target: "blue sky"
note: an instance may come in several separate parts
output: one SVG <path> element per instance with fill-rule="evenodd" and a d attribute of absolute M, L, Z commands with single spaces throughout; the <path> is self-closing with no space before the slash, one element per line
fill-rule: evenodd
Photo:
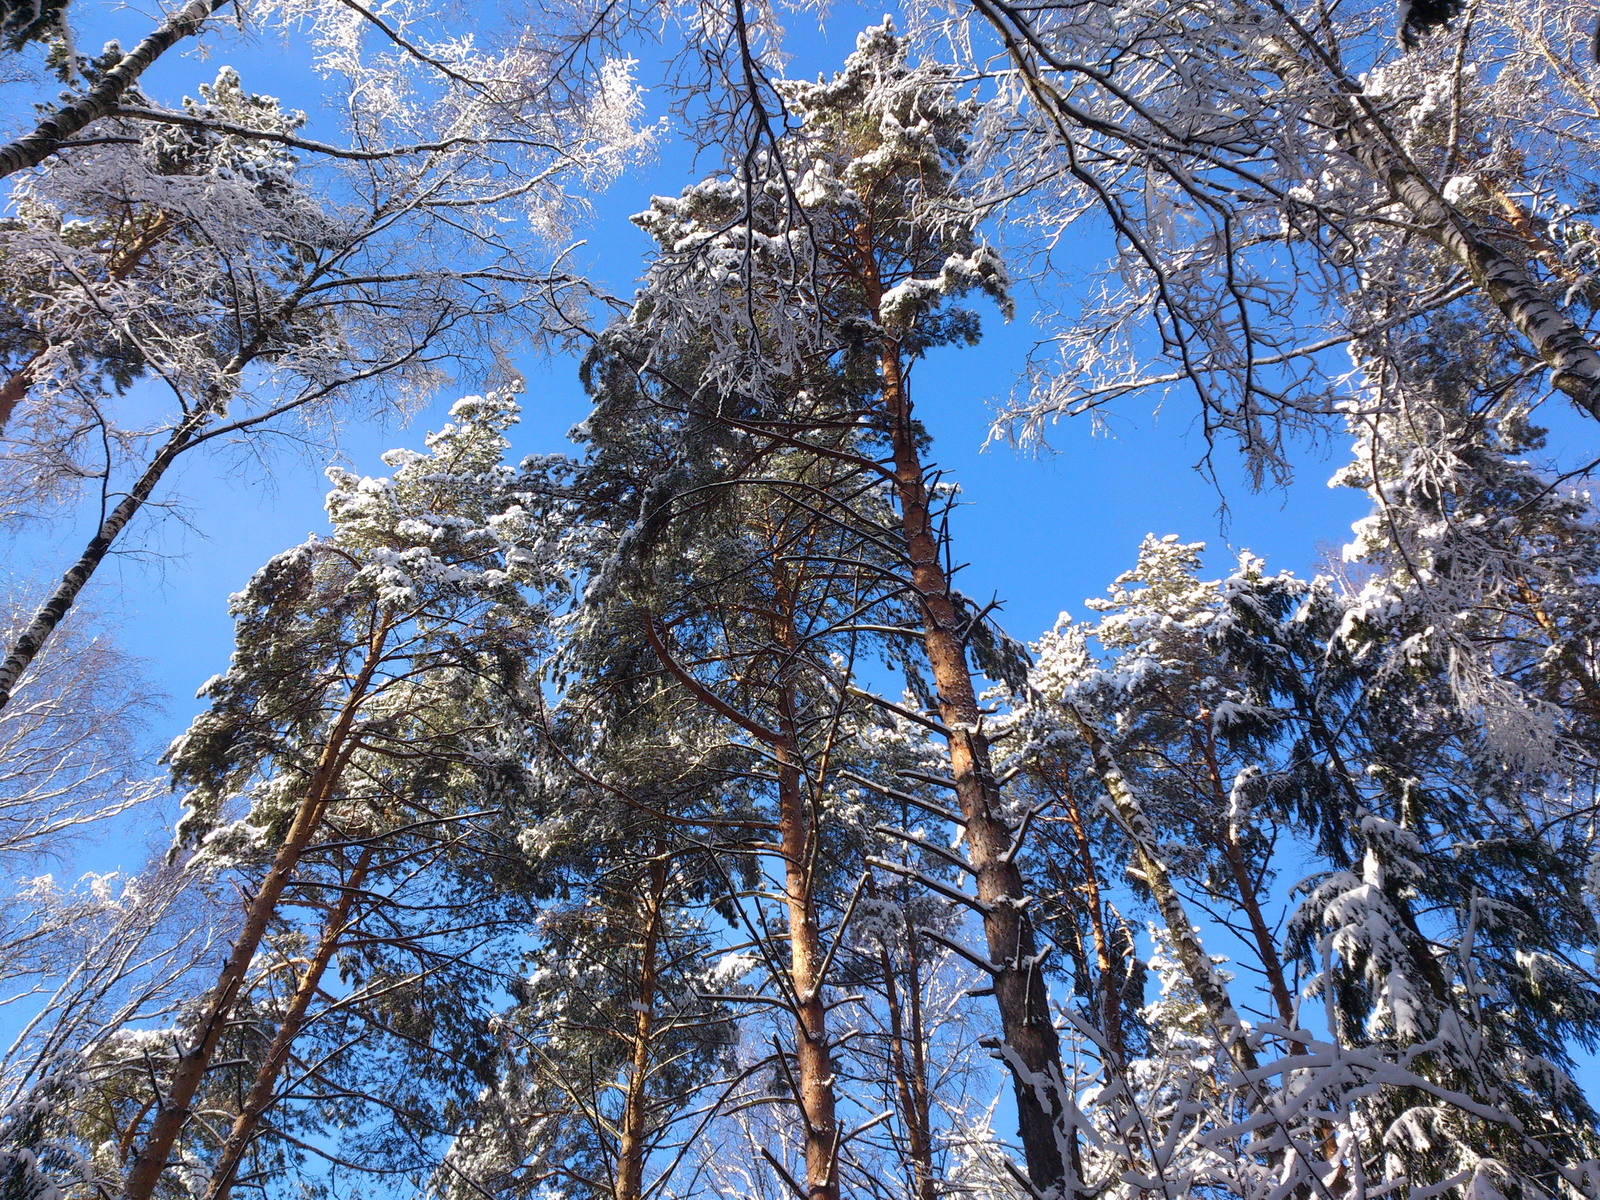
<path fill-rule="evenodd" d="M 972 596 L 1003 600 L 1002 621 L 1016 638 L 1032 640 L 1064 609 L 1084 616 L 1083 602 L 1131 564 L 1142 535 L 1172 533 L 1211 544 L 1211 565 L 1225 571 L 1230 549 L 1248 547 L 1277 567 L 1306 571 L 1326 545 L 1341 543 L 1366 504 L 1361 496 L 1325 486 L 1342 450 L 1334 441 L 1331 458 L 1305 453 L 1294 485 L 1255 495 L 1225 448 L 1220 456 L 1221 491 L 1192 468 L 1203 451 L 1192 403 L 1182 395 L 1125 400 L 1110 415 L 1111 436 L 1097 434 L 1086 421 L 1064 422 L 1054 430 L 1052 452 L 1036 456 L 985 443 L 994 406 L 1008 395 L 1038 332 L 1024 317 L 1006 326 L 993 311 L 985 314 L 987 336 L 977 348 L 940 350 L 915 370 L 913 395 L 935 441 L 933 458 L 962 489 L 963 506 L 953 520 L 956 559 L 969 563 L 959 581 Z M 227 664 L 232 635 L 226 600 L 267 557 L 324 528 L 325 454 L 285 453 L 265 472 L 214 454 L 187 458 L 163 486 L 162 499 L 182 498 L 190 520 L 146 512 L 137 542 L 153 553 L 109 562 L 89 592 L 90 602 L 118 624 L 123 642 L 146 661 L 150 683 L 167 697 L 163 714 L 151 727 L 152 746 L 163 746 L 196 712 L 195 687 Z M 576 262 L 612 290 L 627 295 L 640 269 L 649 240 L 626 220 L 656 193 L 677 191 L 696 177 L 669 129 L 660 159 L 623 177 L 597 202 Z M 316 132 L 318 81 L 282 42 L 237 38 L 208 57 L 165 58 L 144 79 L 147 93 L 170 104 L 228 63 L 238 68 L 247 86 L 309 111 Z M 525 420 L 514 441 L 519 454 L 567 449 L 565 432 L 586 413 L 574 360 L 523 356 Z M 863 26 L 881 19 L 881 10 L 843 4 L 833 7 L 825 28 L 795 26 L 791 31 L 792 75 L 836 69 Z M 353 470 L 380 474 L 379 454 L 390 445 L 418 445 L 464 387 L 444 391 L 405 425 L 353 425 L 342 433 L 338 457 Z M 43 579 L 55 575 L 76 556 L 86 534 L 65 524 L 27 534 L 14 548 L 12 572 Z M 79 0 L 80 30 L 86 48 L 114 35 L 130 45 L 148 26 L 148 16 Z M 96 864 L 143 852 L 141 838 L 93 853 Z M 17 113 L 33 93 L 16 85 L 0 93 L 7 110 Z M 640 48 L 642 80 L 655 73 L 648 49 Z M 646 103 L 659 115 L 666 98 L 651 94 Z M 1086 235 L 1081 251 L 1088 261 L 1098 252 Z M 1231 510 L 1225 525 L 1219 509 L 1224 496 Z"/>

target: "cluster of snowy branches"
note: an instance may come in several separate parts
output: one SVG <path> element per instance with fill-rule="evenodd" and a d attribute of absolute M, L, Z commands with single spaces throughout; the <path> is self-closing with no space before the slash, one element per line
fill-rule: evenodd
<path fill-rule="evenodd" d="M 1413 4 L 1399 45 L 1392 12 L 1316 0 L 929 2 L 866 30 L 838 72 L 804 82 L 778 70 L 779 12 L 713 2 L 551 7 L 482 42 L 424 3 L 190 1 L 130 52 L 77 53 L 67 5 L 6 2 L 0 37 L 14 54 L 45 54 L 68 91 L 0 154 L 13 185 L 0 232 L 0 484 L 15 522 L 96 509 L 88 547 L 37 597 L 15 584 L 0 671 L 0 1014 L 0 1194 L 18 1200 L 376 1194 L 478 1197 L 1118 1200 L 1197 1196 L 1266 1200 L 1600 1200 L 1600 1120 L 1581 1079 L 1600 1042 L 1600 525 L 1583 462 L 1548 445 L 1540 408 L 1558 394 L 1598 419 L 1595 4 Z M 1209 579 L 1200 543 L 1150 536 L 1100 599 L 1024 647 L 955 582 L 960 526 L 911 387 L 928 351 L 980 343 L 980 308 L 1009 317 L 1022 280 L 1041 298 L 1048 338 L 998 428 L 1021 438 L 1138 393 L 1177 391 L 1268 480 L 1307 430 L 1351 447 L 1335 481 L 1371 498 L 1342 562 L 1306 579 L 1245 554 Z M 36 871 L 41 856 L 152 796 L 134 745 L 149 709 L 134 666 L 75 599 L 191 449 L 307 438 L 356 412 L 398 412 L 456 369 L 488 378 L 418 450 L 391 450 L 383 477 L 330 469 L 329 531 L 272 557 L 231 601 L 236 649 L 163 759 L 184 811 L 155 867 L 64 886 Z M 651 145 L 626 48 L 662 35 L 676 120 L 724 165 L 634 218 L 655 243 L 638 292 L 594 329 L 589 287 L 563 267 L 562 243 L 591 196 Z M 229 20 L 298 38 L 335 90 L 339 141 L 228 70 L 176 105 L 147 97 L 144 72 L 176 46 L 226 37 Z M 510 458 L 519 395 L 511 355 L 579 344 L 591 409 L 569 454 Z M 1107 247 L 1093 284 L 1068 286 L 1064 247 Z"/>

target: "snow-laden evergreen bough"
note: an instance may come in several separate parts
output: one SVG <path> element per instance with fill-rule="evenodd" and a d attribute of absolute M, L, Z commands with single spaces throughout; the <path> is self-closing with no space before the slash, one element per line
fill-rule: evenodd
<path fill-rule="evenodd" d="M 1198 547 L 1149 538 L 1136 568 L 1118 580 L 1095 626 L 1064 625 L 1040 643 L 1032 699 L 1008 719 L 1018 777 L 1060 802 L 1069 796 L 1094 845 L 1129 863 L 1134 891 L 1158 902 L 1164 999 L 1141 1014 L 1143 1046 L 1102 1015 L 1108 956 L 1080 960 L 1075 990 L 1085 999 L 1071 1018 L 1102 1078 L 1089 1109 L 1098 1127 L 1086 1160 L 1108 1187 L 1133 1176 L 1185 1191 L 1210 1185 L 1248 1194 L 1375 1194 L 1399 1182 L 1465 1194 L 1589 1195 L 1596 1179 L 1595 1114 L 1573 1078 L 1572 1047 L 1592 1045 L 1600 1012 L 1593 993 L 1594 913 L 1583 894 L 1593 846 L 1584 776 L 1505 766 L 1491 738 L 1459 704 L 1442 661 L 1418 655 L 1405 673 L 1366 651 L 1382 636 L 1363 597 L 1321 580 L 1268 575 L 1254 558 L 1216 584 L 1198 580 Z M 1182 950 L 1197 937 L 1248 970 L 1227 972 Z M 1193 916 L 1162 901 L 1163 890 L 1182 896 Z M 1224 1051 L 1242 1037 L 1250 1058 Z M 1101 866 L 1098 888 L 1117 886 Z"/>
<path fill-rule="evenodd" d="M 522 794 L 537 690 L 529 676 L 547 633 L 549 605 L 565 595 L 564 525 L 553 517 L 546 463 L 505 464 L 505 434 L 518 409 L 508 395 L 460 400 L 425 452 L 391 452 L 392 476 L 370 479 L 335 470 L 328 506 L 334 531 L 273 558 L 233 600 L 238 639 L 229 669 L 201 688 L 209 706 L 167 752 L 176 782 L 187 789 L 177 842 L 190 874 L 227 877 L 245 899 L 227 962 L 213 987 L 189 1000 L 171 1027 L 130 1027 L 96 1045 L 91 1097 L 57 1114 L 84 1142 L 81 1183 L 139 1199 L 155 1194 L 167 1176 L 218 1200 L 242 1177 L 258 1182 L 325 1157 L 324 1171 L 428 1171 L 426 1142 L 451 1133 L 454 1108 L 481 1086 L 489 1070 L 486 996 L 496 988 L 492 949 L 528 922 L 497 881 L 497 845 L 515 846 L 509 811 Z M 316 1134 L 316 1112 L 336 1112 L 349 1135 L 342 1149 Z"/>

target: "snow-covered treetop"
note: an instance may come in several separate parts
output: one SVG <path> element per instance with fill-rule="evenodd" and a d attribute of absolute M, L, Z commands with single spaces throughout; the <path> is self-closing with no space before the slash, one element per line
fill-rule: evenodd
<path fill-rule="evenodd" d="M 717 365 L 723 388 L 786 369 L 816 351 L 832 352 L 868 333 L 887 334 L 911 354 L 943 342 L 976 340 L 976 318 L 962 309 L 941 310 L 952 299 L 980 290 L 1010 312 L 1006 272 L 998 255 L 977 237 L 980 214 L 954 185 L 978 109 L 970 99 L 961 99 L 951 68 L 937 63 L 911 63 L 909 45 L 887 21 L 861 34 L 841 73 L 814 83 L 788 80 L 775 83 L 796 123 L 775 146 L 731 173 L 715 176 L 673 197 L 658 197 L 635 220 L 661 247 L 636 306 L 635 323 L 658 345 L 677 349 L 709 334 L 736 366 Z"/>
<path fill-rule="evenodd" d="M 444 759 L 489 767 L 501 760 L 519 770 L 525 707 L 536 700 L 527 681 L 545 637 L 551 602 L 565 590 L 564 525 L 550 500 L 543 461 L 534 459 L 515 470 L 505 463 L 506 433 L 520 411 L 508 392 L 457 401 L 451 422 L 428 438 L 426 452 L 392 451 L 384 457 L 394 474 L 367 478 L 335 467 L 328 501 L 333 537 L 312 539 L 275 557 L 231 601 L 237 645 L 228 669 L 200 689 L 212 704 L 166 752 L 176 780 L 191 786 L 179 837 L 195 837 L 217 819 L 231 794 L 254 786 L 255 826 L 282 812 L 314 767 L 321 742 L 343 711 L 355 719 L 355 734 L 373 739 L 352 762 L 369 774 L 383 773 L 389 745 L 411 726 Z"/>

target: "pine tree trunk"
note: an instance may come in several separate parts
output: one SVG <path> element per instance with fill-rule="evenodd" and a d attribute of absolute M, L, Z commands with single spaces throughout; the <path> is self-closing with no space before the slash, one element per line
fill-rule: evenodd
<path fill-rule="evenodd" d="M 1123 990 L 1127 981 L 1127 965 L 1118 953 L 1106 920 L 1104 887 L 1085 819 L 1070 780 L 1050 780 L 1049 784 L 1071 833 L 1073 849 L 1083 881 L 1081 885 L 1094 948 L 1096 973 L 1092 993 L 1100 1016 L 1101 1053 L 1109 1060 L 1103 1064 L 1108 1082 L 1126 1061 L 1126 1038 L 1122 1014 Z M 1064 880 L 1059 885 L 1064 893 L 1073 886 Z"/>
<path fill-rule="evenodd" d="M 774 639 L 783 657 L 777 673 L 780 741 L 772 747 L 777 767 L 780 844 L 784 868 L 796 1040 L 796 1081 L 802 1119 L 806 1170 L 805 1185 L 808 1200 L 839 1200 L 839 1132 L 822 968 L 825 959 L 814 891 L 816 840 L 801 762 L 797 689 L 792 674 L 798 644 L 794 590 L 775 548 L 778 538 L 774 537 Z"/>
<path fill-rule="evenodd" d="M 1262 908 L 1257 882 L 1251 878 L 1245 860 L 1239 831 L 1231 815 L 1224 815 L 1218 834 L 1218 843 L 1251 932 L 1252 939 L 1281 1023 L 1286 1032 L 1295 1030 L 1297 1023 L 1293 998 L 1278 947 Z M 1223 780 L 1208 712 L 1200 717 L 1203 728 L 1192 728 L 1193 740 L 1205 763 L 1212 792 L 1212 802 L 1220 813 L 1229 814 L 1231 799 Z M 1298 1050 L 1304 1050 L 1304 1043 L 1291 1037 L 1291 1045 Z"/>
<path fill-rule="evenodd" d="M 614 1190 L 615 1200 L 641 1200 L 648 1131 L 648 1084 L 651 1067 L 657 985 L 659 976 L 659 945 L 667 882 L 667 862 L 664 847 L 658 843 L 650 869 L 650 892 L 645 898 L 646 920 L 641 937 L 632 1052 L 620 1126 Z"/>
<path fill-rule="evenodd" d="M 231 1017 L 258 947 L 304 852 L 320 826 L 325 807 L 356 744 L 349 735 L 373 674 L 380 662 L 386 630 L 380 627 L 369 641 L 365 661 L 330 732 L 286 836 L 265 879 L 247 904 L 245 921 L 213 991 L 194 1041 L 181 1055 L 145 1141 L 124 1182 L 123 1200 L 150 1200 L 167 1165 L 173 1147 L 190 1114 L 190 1107 Z"/>
<path fill-rule="evenodd" d="M 261 1123 L 275 1099 L 277 1084 L 295 1043 L 304 1027 L 306 1016 L 326 970 L 349 929 L 351 913 L 374 856 L 373 846 L 364 847 L 324 922 L 318 944 L 279 1023 L 279 1027 L 224 1144 L 205 1193 L 205 1200 L 227 1200 L 242 1162 Z"/>
<path fill-rule="evenodd" d="M 913 590 L 922 615 L 924 645 L 937 692 L 940 719 L 951 732 L 949 753 L 956 794 L 965 826 L 968 859 L 975 876 L 1003 1037 L 1002 1056 L 1012 1075 L 1028 1178 L 1042 1194 L 1064 1187 L 1068 1177 L 1071 1138 L 1063 1125 L 1065 1088 L 1059 1045 L 1031 924 L 1026 915 L 1027 894 L 1011 853 L 1013 832 L 1001 816 L 1002 800 L 994 774 L 951 586 L 939 558 L 939 547 L 897 345 L 887 340 L 879 347 L 884 407 L 889 418 L 897 492 Z M 879 293 L 870 295 L 875 312 Z"/>
<path fill-rule="evenodd" d="M 839 1200 L 838 1161 L 839 1139 L 825 1001 L 820 973 L 824 955 L 812 891 L 810 863 L 812 848 L 802 774 L 790 755 L 780 752 L 778 771 L 780 835 L 785 873 L 785 900 L 788 908 L 792 987 L 795 995 L 796 1075 L 802 1119 L 806 1170 L 805 1187 L 809 1200 Z"/>
<path fill-rule="evenodd" d="M 174 461 L 194 444 L 211 421 L 222 413 L 241 372 L 262 352 L 271 333 L 288 321 L 306 295 L 309 282 L 281 305 L 276 316 L 256 330 L 252 339 L 236 351 L 202 399 L 187 413 L 132 487 L 101 524 L 77 562 L 64 575 L 49 599 L 38 609 L 30 623 L 13 642 L 4 661 L 0 663 L 0 710 L 8 704 L 23 673 L 37 656 L 130 521 L 139 512 Z"/>
<path fill-rule="evenodd" d="M 898 975 L 886 944 L 879 944 L 879 964 L 883 979 L 885 1003 L 890 1023 L 889 1063 L 906 1140 L 906 1158 L 911 1171 L 916 1200 L 937 1200 L 938 1194 L 933 1162 L 930 1111 L 926 1071 L 926 1033 L 922 1018 L 920 969 L 917 932 L 908 918 L 906 925 L 906 1004 L 900 1003 Z"/>
<path fill-rule="evenodd" d="M 112 113 L 146 68 L 175 44 L 198 33 L 209 19 L 231 0 L 192 0 L 164 21 L 82 96 L 70 102 L 40 121 L 30 133 L 0 148 L 0 178 L 38 164 L 89 123 Z"/>

